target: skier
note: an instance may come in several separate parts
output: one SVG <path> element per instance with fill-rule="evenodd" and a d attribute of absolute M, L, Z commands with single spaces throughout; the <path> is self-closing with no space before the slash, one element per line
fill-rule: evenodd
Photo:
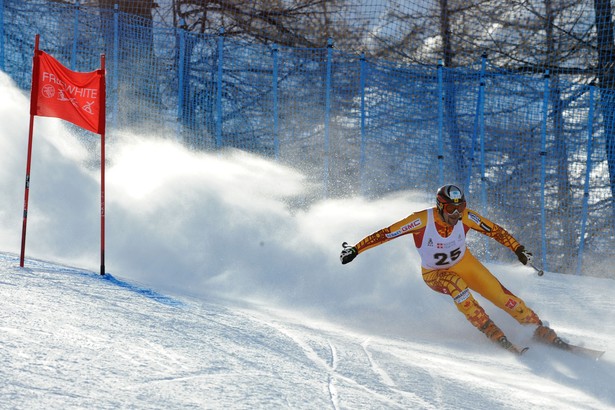
<path fill-rule="evenodd" d="M 345 242 L 340 257 L 342 264 L 349 263 L 359 254 L 371 248 L 403 235 L 412 234 L 420 255 L 423 280 L 434 291 L 450 295 L 459 311 L 464 314 L 468 321 L 482 332 L 490 339 L 509 351 L 520 354 L 526 351 L 511 343 L 500 328 L 494 323 L 473 296 L 470 290 L 475 291 L 509 314 L 521 324 L 536 326 L 533 339 L 562 348 L 565 344 L 552 329 L 545 325 L 533 310 L 526 306 L 524 301 L 505 288 L 493 274 L 479 261 L 472 254 L 466 246 L 466 233 L 472 229 L 492 238 L 514 251 L 521 263 L 525 265 L 531 261 L 532 254 L 503 228 L 466 207 L 465 197 L 461 189 L 454 185 L 444 185 L 437 191 L 436 206 L 413 213 L 403 219 L 364 238 L 354 246 L 348 246 Z"/>

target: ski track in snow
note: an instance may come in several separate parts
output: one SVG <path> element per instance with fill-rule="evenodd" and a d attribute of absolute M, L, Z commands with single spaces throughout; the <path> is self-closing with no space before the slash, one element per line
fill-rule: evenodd
<path fill-rule="evenodd" d="M 387 408 L 412 408 L 433 409 L 440 408 L 422 399 L 412 392 L 396 388 L 395 383 L 377 363 L 367 349 L 367 342 L 360 342 L 362 335 L 352 335 L 350 339 L 343 337 L 341 341 L 335 342 L 331 341 L 339 337 L 334 330 L 322 329 L 323 335 L 305 337 L 315 330 L 302 324 L 281 323 L 260 318 L 259 322 L 272 327 L 295 343 L 309 360 L 316 366 L 323 369 L 328 375 L 328 389 L 333 408 L 355 408 L 361 405 L 361 401 L 349 405 L 345 400 L 339 400 L 340 396 L 348 397 L 337 392 L 348 389 L 357 390 L 364 393 L 365 397 L 377 398 L 379 402 L 385 404 Z M 343 345 L 344 349 L 338 352 L 339 348 Z"/>
<path fill-rule="evenodd" d="M 375 362 L 371 353 L 369 350 L 369 344 L 370 338 L 367 338 L 361 345 L 369 362 L 370 366 L 373 370 L 387 386 L 395 387 L 395 383 L 383 369 Z"/>
<path fill-rule="evenodd" d="M 334 345 L 329 342 L 330 351 L 331 357 L 330 355 L 331 360 L 329 364 L 330 366 L 328 385 L 329 392 L 332 404 L 334 409 L 337 410 L 340 408 L 338 394 L 335 385 L 335 380 L 334 375 L 336 370 L 337 364 L 337 353 Z"/>

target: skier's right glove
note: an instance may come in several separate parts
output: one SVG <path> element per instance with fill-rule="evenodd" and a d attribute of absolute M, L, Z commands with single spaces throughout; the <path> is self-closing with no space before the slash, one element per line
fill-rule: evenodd
<path fill-rule="evenodd" d="M 523 265 L 527 265 L 528 263 L 532 261 L 532 257 L 533 257 L 532 253 L 526 250 L 524 246 L 520 245 L 516 250 L 515 252 L 519 260 Z"/>
<path fill-rule="evenodd" d="M 349 246 L 345 241 L 342 245 L 343 249 L 340 255 L 340 259 L 342 264 L 346 264 L 352 261 L 358 254 L 357 248 L 353 246 Z"/>

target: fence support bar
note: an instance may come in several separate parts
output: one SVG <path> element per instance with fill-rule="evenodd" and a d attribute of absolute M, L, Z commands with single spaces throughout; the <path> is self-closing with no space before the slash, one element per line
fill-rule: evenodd
<path fill-rule="evenodd" d="M 541 240 L 542 250 L 541 248 L 542 260 L 542 265 L 544 270 L 548 270 L 547 256 L 546 227 L 545 193 L 546 181 L 546 157 L 547 153 L 546 148 L 546 136 L 548 117 L 550 78 L 549 70 L 546 70 L 544 77 L 544 88 L 543 109 L 543 113 L 541 135 L 541 149 L 540 153 L 541 167 L 541 185 L 540 208 Z"/>
<path fill-rule="evenodd" d="M 223 57 L 224 35 L 224 28 L 220 28 L 219 32 L 218 41 L 218 64 L 217 85 L 216 106 L 217 110 L 216 121 L 216 147 L 221 149 L 222 145 L 222 123 L 223 119 L 222 110 L 222 89 L 223 83 L 222 79 L 223 75 Z"/>
<path fill-rule="evenodd" d="M 360 187 L 362 195 L 366 195 L 365 171 L 366 153 L 366 117 L 365 96 L 366 74 L 366 60 L 365 53 L 362 53 L 360 60 L 360 95 L 361 93 L 360 102 L 360 133 L 361 137 L 359 170 L 360 174 Z"/>
<path fill-rule="evenodd" d="M 589 188 L 591 169 L 592 171 L 592 147 L 593 129 L 594 107 L 594 99 L 595 87 L 593 83 L 589 88 L 589 103 L 588 124 L 587 147 L 587 155 L 585 179 L 581 221 L 581 228 L 579 246 L 576 275 L 580 275 L 582 271 L 582 263 L 584 248 L 586 226 L 588 214 Z"/>
<path fill-rule="evenodd" d="M 0 0 L 0 70 L 5 71 L 5 57 L 4 36 L 5 32 L 4 23 L 4 0 Z"/>
<path fill-rule="evenodd" d="M 185 63 L 185 54 L 186 50 L 185 37 L 185 30 L 182 28 L 184 24 L 182 19 L 182 27 L 178 28 L 179 45 L 178 62 L 178 91 L 177 114 L 177 128 L 176 126 L 177 133 L 176 138 L 181 141 L 182 129 L 184 118 L 185 83 L 185 74 L 186 70 Z"/>
<path fill-rule="evenodd" d="M 330 125 L 331 99 L 332 53 L 333 41 L 330 37 L 327 44 L 326 83 L 325 111 L 324 132 L 324 184 L 323 182 L 324 190 L 324 197 L 327 198 L 328 194 L 329 170 L 330 143 L 329 139 Z"/>
<path fill-rule="evenodd" d="M 273 97 L 273 125 L 274 149 L 275 161 L 279 160 L 279 112 L 278 89 L 278 64 L 279 52 L 277 44 L 273 44 L 273 73 L 272 77 Z"/>
<path fill-rule="evenodd" d="M 481 182 L 480 186 L 481 192 L 481 203 L 483 212 L 486 212 L 488 208 L 487 187 L 485 148 L 485 137 L 484 114 L 484 100 L 485 78 L 487 54 L 483 54 L 482 56 L 478 98 L 477 105 L 477 114 L 476 121 L 478 128 L 478 136 L 480 143 L 480 168 Z M 490 253 L 490 241 L 485 237 L 485 250 L 487 262 L 491 260 Z M 474 152 L 472 152 L 472 162 L 473 160 Z M 468 189 L 469 187 L 469 176 L 468 178 Z"/>
<path fill-rule="evenodd" d="M 76 0 L 74 16 L 73 42 L 71 60 L 71 68 L 73 71 L 77 71 L 76 63 L 77 57 L 78 36 L 79 34 L 79 20 L 80 0 Z"/>
<path fill-rule="evenodd" d="M 444 185 L 444 172 L 443 168 L 444 156 L 443 127 L 444 125 L 444 105 L 443 82 L 443 61 L 440 59 L 437 66 L 438 96 L 438 166 L 438 185 L 440 186 Z"/>
<path fill-rule="evenodd" d="M 119 47 L 119 4 L 114 4 L 113 23 L 113 62 L 112 85 L 113 93 L 112 91 L 113 97 L 113 129 L 118 130 L 119 100 L 119 54 L 120 56 Z"/>

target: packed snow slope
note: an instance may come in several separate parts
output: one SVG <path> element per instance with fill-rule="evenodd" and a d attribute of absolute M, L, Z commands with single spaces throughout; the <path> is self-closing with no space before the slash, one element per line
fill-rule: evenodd
<path fill-rule="evenodd" d="M 101 277 L 96 273 L 28 259 L 28 267 L 19 269 L 17 255 L 1 253 L 0 266 L 0 407 L 8 409 L 105 409 L 132 408 L 155 409 L 219 408 L 248 409 L 260 408 L 337 409 L 382 408 L 415 409 L 607 409 L 615 407 L 613 352 L 615 327 L 612 314 L 615 304 L 608 295 L 615 291 L 614 281 L 549 274 L 539 279 L 517 269 L 496 269 L 503 275 L 519 276 L 513 281 L 565 337 L 609 350 L 601 362 L 591 361 L 530 343 L 531 348 L 521 359 L 499 349 L 449 312 L 454 309 L 443 301 L 426 308 L 439 310 L 438 316 L 420 305 L 406 313 L 414 317 L 384 326 L 388 330 L 368 331 L 375 319 L 365 314 L 366 329 L 344 324 L 340 318 L 327 318 L 327 312 L 300 312 L 264 304 L 248 304 L 235 301 L 164 294 L 117 276 Z M 509 321 L 498 318 L 517 341 L 527 343 L 529 336 Z M 407 295 L 409 305 L 428 291 L 420 287 Z M 383 322 L 397 321 L 395 314 L 378 318 Z M 357 320 L 362 313 L 352 313 Z"/>
<path fill-rule="evenodd" d="M 276 408 L 533 409 L 615 409 L 615 337 L 615 280 L 547 273 L 542 278 L 513 260 L 505 264 L 487 264 L 503 283 L 522 298 L 568 340 L 608 351 L 600 362 L 592 361 L 531 343 L 531 333 L 484 300 L 485 308 L 514 342 L 532 347 L 521 359 L 499 349 L 467 323 L 448 297 L 433 292 L 423 284 L 411 238 L 403 237 L 365 253 L 345 267 L 338 262 L 341 241 L 354 241 L 428 204 L 423 193 L 407 192 L 372 201 L 364 199 L 313 200 L 321 190 L 295 170 L 240 152 L 209 154 L 191 152 L 170 141 L 147 136 L 109 136 L 107 186 L 107 277 L 99 276 L 99 174 L 96 135 L 84 143 L 57 119 L 36 118 L 25 268 L 19 266 L 29 99 L 0 73 L 0 149 L 4 154 L 0 171 L 0 409 L 55 408 L 161 408 Z"/>

